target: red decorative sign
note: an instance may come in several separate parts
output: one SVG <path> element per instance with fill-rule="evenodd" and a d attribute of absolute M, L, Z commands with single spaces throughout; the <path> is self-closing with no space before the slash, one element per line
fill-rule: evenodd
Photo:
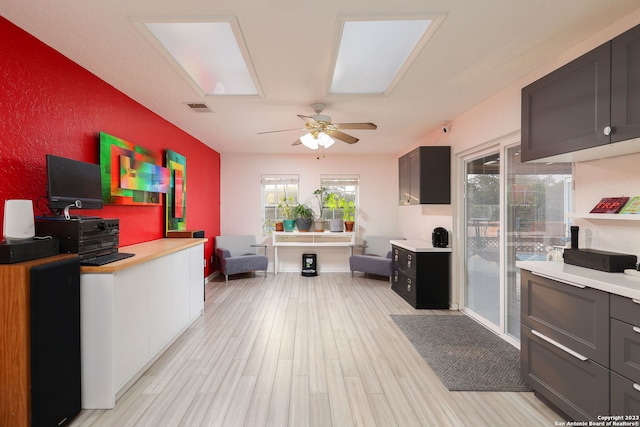
<path fill-rule="evenodd" d="M 610 197 L 601 199 L 598 203 L 589 213 L 606 213 L 611 214 L 618 213 L 625 205 L 629 199 L 629 197 Z"/>

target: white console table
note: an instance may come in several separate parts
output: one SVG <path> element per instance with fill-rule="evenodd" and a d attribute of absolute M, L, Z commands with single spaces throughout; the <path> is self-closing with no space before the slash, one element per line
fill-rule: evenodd
<path fill-rule="evenodd" d="M 278 247 L 353 247 L 355 244 L 355 232 L 297 232 L 272 232 L 272 245 L 274 248 L 274 274 L 278 273 Z"/>
<path fill-rule="evenodd" d="M 109 409 L 114 407 L 117 400 L 204 311 L 204 243 L 208 239 L 171 238 L 153 241 L 120 248 L 122 252 L 135 253 L 134 257 L 97 267 L 81 267 L 81 313 L 82 407 L 86 409 Z"/>

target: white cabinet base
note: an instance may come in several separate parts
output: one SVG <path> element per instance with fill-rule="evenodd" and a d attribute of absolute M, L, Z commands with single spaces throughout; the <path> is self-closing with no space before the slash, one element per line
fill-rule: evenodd
<path fill-rule="evenodd" d="M 81 271 L 81 338 L 82 360 L 82 408 L 87 409 L 112 409 L 118 399 L 204 311 L 203 238 L 198 245 L 193 246 L 194 239 L 165 239 L 170 241 L 184 240 L 191 242 L 184 245 L 172 244 L 173 250 L 166 253 L 151 251 L 161 255 L 147 257 L 141 256 L 129 265 L 124 265 L 120 268 L 111 268 L 102 272 L 93 268 L 88 271 Z M 127 252 L 142 251 L 149 246 L 158 245 L 157 241 L 123 248 Z"/>

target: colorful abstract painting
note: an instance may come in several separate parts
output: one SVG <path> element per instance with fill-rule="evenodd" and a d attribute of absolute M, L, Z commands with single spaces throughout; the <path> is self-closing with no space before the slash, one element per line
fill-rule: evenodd
<path fill-rule="evenodd" d="M 102 193 L 104 202 L 108 204 L 125 205 L 137 205 L 158 206 L 162 204 L 162 194 L 168 192 L 170 179 L 169 170 L 162 166 L 162 155 L 111 135 L 100 132 L 100 163 L 102 178 Z"/>
<path fill-rule="evenodd" d="M 169 172 L 170 180 L 169 190 L 166 194 L 166 201 L 165 205 L 166 211 L 166 231 L 173 231 L 186 230 L 186 193 L 187 189 L 186 170 L 186 157 L 171 150 L 166 150 L 166 166 Z"/>

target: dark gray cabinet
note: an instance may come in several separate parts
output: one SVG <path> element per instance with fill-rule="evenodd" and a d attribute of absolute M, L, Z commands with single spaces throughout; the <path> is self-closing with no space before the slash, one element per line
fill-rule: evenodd
<path fill-rule="evenodd" d="M 634 300 L 616 295 L 611 295 L 611 302 L 611 410 L 611 414 L 640 414 L 640 305 Z"/>
<path fill-rule="evenodd" d="M 425 146 L 419 147 L 399 158 L 398 164 L 399 168 L 399 205 L 438 204 L 451 204 L 451 148 L 447 146 Z"/>
<path fill-rule="evenodd" d="M 566 154 L 625 140 L 640 136 L 640 25 L 591 51 L 522 89 L 522 132 L 521 151 L 522 161 L 544 160 L 570 161 L 575 159 Z"/>
<path fill-rule="evenodd" d="M 595 289 L 578 287 L 535 275 L 521 269 L 521 373 L 524 380 L 534 388 L 537 394 L 574 420 L 596 420 L 598 415 L 609 414 L 610 404 L 609 365 L 609 294 Z"/>
<path fill-rule="evenodd" d="M 625 141 L 640 136 L 640 26 L 637 26 L 612 40 L 611 46 L 612 64 L 611 77 L 612 81 L 611 90 L 611 119 L 612 127 L 611 142 Z"/>
<path fill-rule="evenodd" d="M 392 250 L 392 289 L 416 309 L 449 309 L 450 252 L 415 252 L 393 245 Z"/>

